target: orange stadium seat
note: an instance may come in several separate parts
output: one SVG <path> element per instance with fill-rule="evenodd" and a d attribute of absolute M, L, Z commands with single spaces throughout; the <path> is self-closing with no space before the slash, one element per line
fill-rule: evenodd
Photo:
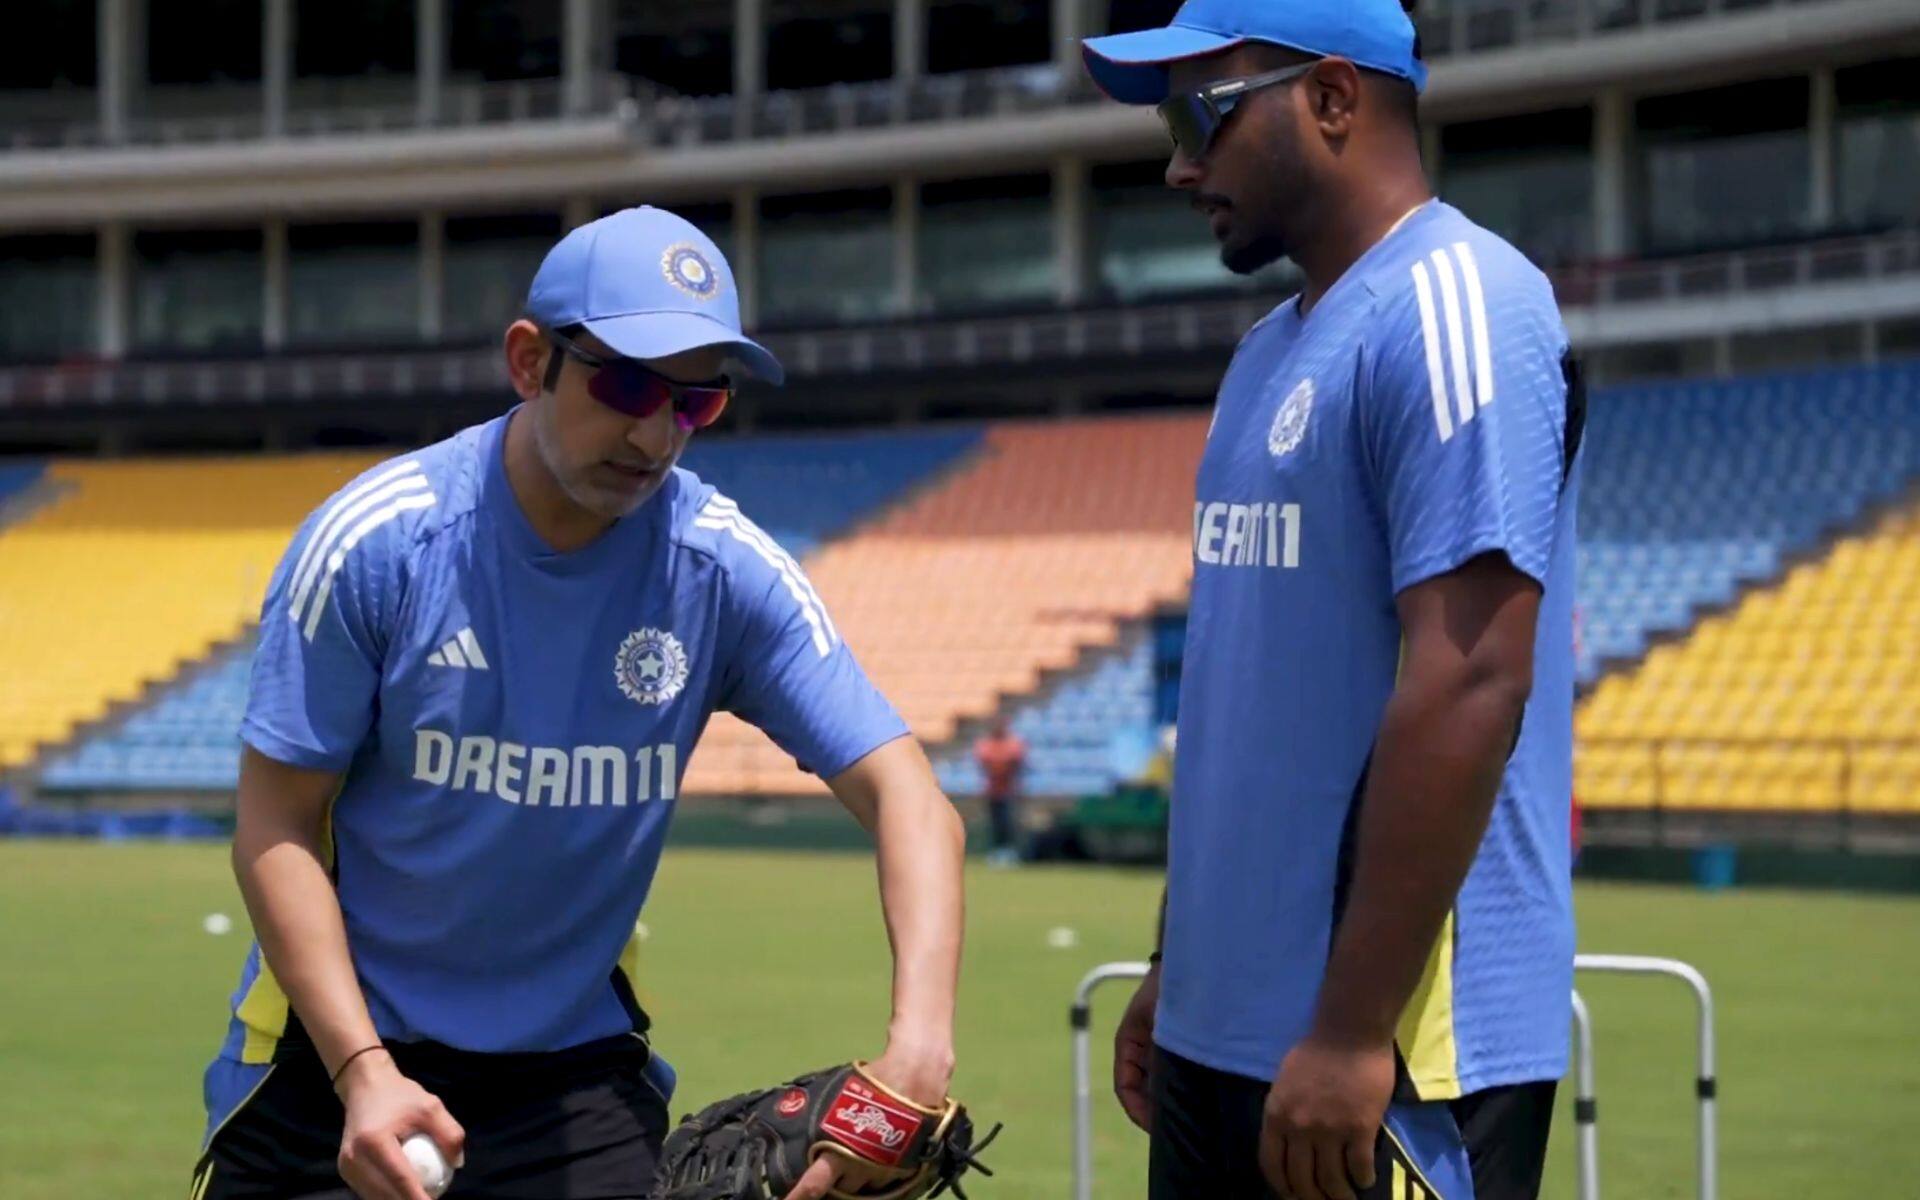
<path fill-rule="evenodd" d="M 1125 625 L 1183 600 L 1189 580 L 1192 478 L 1205 437 L 1206 417 L 1200 414 L 1003 425 L 989 429 L 983 451 L 949 477 L 853 535 L 823 547 L 805 563 L 847 641 L 920 738 L 933 745 L 952 738 L 962 722 L 994 713 L 1004 697 L 1033 691 L 1047 673 L 1071 667 L 1086 651 L 1115 644 Z M 688 793 L 795 793 L 819 789 L 782 753 L 750 726 L 718 715 L 689 766 Z"/>

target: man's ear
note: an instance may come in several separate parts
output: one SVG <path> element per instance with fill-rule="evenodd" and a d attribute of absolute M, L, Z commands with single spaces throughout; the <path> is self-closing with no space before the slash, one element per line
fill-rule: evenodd
<path fill-rule="evenodd" d="M 524 401 L 532 401 L 542 393 L 549 357 L 556 352 L 550 341 L 532 321 L 521 318 L 509 326 L 504 335 L 503 346 L 509 380 L 517 395 Z"/>
<path fill-rule="evenodd" d="M 1323 135 L 1331 141 L 1344 139 L 1351 133 L 1354 116 L 1360 103 L 1362 80 L 1358 69 L 1349 60 L 1330 56 L 1317 62 L 1301 83 L 1313 119 Z"/>

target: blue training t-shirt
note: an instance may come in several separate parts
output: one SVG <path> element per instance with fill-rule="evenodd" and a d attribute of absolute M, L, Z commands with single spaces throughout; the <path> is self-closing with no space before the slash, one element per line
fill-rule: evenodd
<path fill-rule="evenodd" d="M 489 1052 L 555 1050 L 635 1030 L 633 940 L 689 757 L 713 710 L 726 709 L 759 726 L 807 769 L 829 778 L 908 730 L 867 679 L 801 568 L 726 497 L 681 469 L 642 507 L 578 552 L 554 553 L 527 522 L 505 477 L 505 416 L 368 471 L 309 517 L 274 576 L 264 607 L 242 738 L 270 759 L 345 773 L 329 822 L 333 871 L 358 978 L 380 1036 Z M 222 1059 L 245 1064 L 269 1062 L 288 1028 L 289 1004 L 255 946 L 246 962 Z"/>
<path fill-rule="evenodd" d="M 1493 1085 L 1556 1078 L 1565 1070 L 1574 947 L 1569 852 L 1573 671 L 1571 618 L 1577 473 L 1567 462 L 1567 338 L 1547 279 L 1510 245 L 1437 200 L 1424 206 L 1353 264 L 1304 319 L 1290 300 L 1246 334 L 1223 381 L 1196 485 L 1193 588 L 1181 687 L 1161 999 L 1155 1035 L 1169 1051 L 1219 1069 L 1266 1080 L 1309 1028 L 1331 946 L 1346 832 L 1401 656 L 1396 594 L 1492 551 L 1542 585 L 1532 690 L 1485 838 L 1399 1031 L 1398 1045 L 1421 1099 L 1444 1100 Z"/>

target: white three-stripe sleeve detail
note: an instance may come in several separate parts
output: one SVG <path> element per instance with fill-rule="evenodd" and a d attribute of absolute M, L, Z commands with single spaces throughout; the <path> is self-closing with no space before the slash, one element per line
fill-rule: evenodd
<path fill-rule="evenodd" d="M 447 642 L 442 648 L 441 652 L 450 666 L 461 668 L 465 668 L 470 665 L 467 659 L 463 656 L 459 642 L 457 638 Z"/>
<path fill-rule="evenodd" d="M 748 537 L 731 518 L 717 515 L 696 517 L 695 527 L 723 530 L 751 549 L 775 570 L 798 605 L 812 632 L 812 639 L 818 653 L 824 658 L 830 653 L 831 647 L 828 636 L 818 613 L 814 608 L 805 591 L 791 572 L 778 559 Z"/>
<path fill-rule="evenodd" d="M 1429 278 L 1424 263 L 1416 261 L 1411 268 L 1420 313 L 1430 388 L 1430 397 L 1441 442 L 1447 442 L 1453 435 L 1454 431 L 1448 402 L 1435 313 Z"/>
<path fill-rule="evenodd" d="M 1470 245 L 1464 241 L 1455 242 L 1453 249 L 1460 266 L 1462 280 L 1467 300 L 1473 346 L 1477 407 L 1483 407 L 1492 402 L 1494 395 L 1494 377 L 1490 351 L 1490 333 L 1480 273 Z"/>
<path fill-rule="evenodd" d="M 308 611 L 303 630 L 305 637 L 310 641 L 316 632 L 335 578 L 345 561 L 347 554 L 371 532 L 405 511 L 430 507 L 436 502 L 432 493 L 414 493 L 396 498 L 389 504 L 366 517 L 345 536 L 327 560 L 321 582 Z"/>
<path fill-rule="evenodd" d="M 755 540 L 762 549 L 780 559 L 798 580 L 810 598 L 827 631 L 830 641 L 838 642 L 839 636 L 826 605 L 799 564 L 769 535 L 740 510 L 735 502 L 721 494 L 715 493 L 704 512 L 712 515 L 733 517 L 742 533 Z"/>
<path fill-rule="evenodd" d="M 354 522 L 398 496 L 414 493 L 428 493 L 429 485 L 424 475 L 408 474 L 361 496 L 336 512 L 341 518 L 339 525 L 325 533 L 324 545 L 318 532 L 312 544 L 319 545 L 319 551 L 308 564 L 303 575 L 299 573 L 290 581 L 291 594 L 290 612 L 297 622 L 310 598 L 331 552 Z"/>
<path fill-rule="evenodd" d="M 327 513 L 316 526 L 301 554 L 289 579 L 290 586 L 296 586 L 316 569 L 325 556 L 324 551 L 340 527 L 351 520 L 349 510 L 365 497 L 397 479 L 418 472 L 420 468 L 416 460 L 406 460 L 380 471 L 348 489 L 336 498 Z"/>
<path fill-rule="evenodd" d="M 1430 256 L 1435 271 L 1448 340 L 1453 382 L 1453 398 L 1459 421 L 1462 426 L 1472 420 L 1475 410 L 1469 374 L 1466 344 L 1458 292 L 1450 260 L 1443 249 L 1435 249 Z"/>
<path fill-rule="evenodd" d="M 428 662 L 433 665 L 444 666 L 448 665 L 447 661 L 442 652 L 437 649 L 428 655 Z"/>
<path fill-rule="evenodd" d="M 466 658 L 475 669 L 488 670 L 488 663 L 471 628 L 466 626 L 460 630 L 456 639 Z"/>

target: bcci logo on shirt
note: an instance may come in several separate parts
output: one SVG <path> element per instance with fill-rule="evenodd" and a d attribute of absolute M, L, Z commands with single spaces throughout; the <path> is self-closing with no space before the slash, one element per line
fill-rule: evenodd
<path fill-rule="evenodd" d="M 643 705 L 663 705 L 678 696 L 686 684 L 689 672 L 688 658 L 682 644 L 673 634 L 648 627 L 635 631 L 626 637 L 615 654 L 614 675 L 619 688 L 630 700 Z"/>
<path fill-rule="evenodd" d="M 1314 387 L 1311 379 L 1303 379 L 1280 406 L 1268 435 L 1268 450 L 1276 458 L 1292 452 L 1304 438 L 1314 398 Z"/>

